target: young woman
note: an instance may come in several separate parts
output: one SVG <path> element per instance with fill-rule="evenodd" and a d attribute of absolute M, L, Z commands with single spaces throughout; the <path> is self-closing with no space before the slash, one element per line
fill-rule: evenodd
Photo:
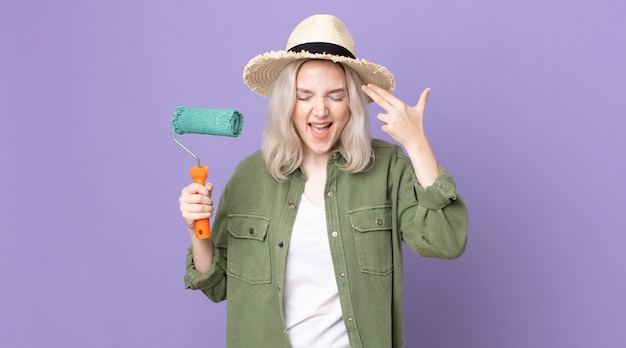
<path fill-rule="evenodd" d="M 416 106 L 410 107 L 389 93 L 395 88 L 394 76 L 384 67 L 355 58 L 352 37 L 343 23 L 332 15 L 315 15 L 304 20 L 292 31 L 285 51 L 273 51 L 256 57 L 244 68 L 244 80 L 252 90 L 263 96 L 270 96 L 262 148 L 241 162 L 223 190 L 212 228 L 213 239 L 195 239 L 194 220 L 213 216 L 212 185 L 191 184 L 183 189 L 179 201 L 183 219 L 189 230 L 192 245 L 187 258 L 186 287 L 203 291 L 213 301 L 228 300 L 227 341 L 229 347 L 397 347 L 404 346 L 402 312 L 402 242 L 421 256 L 452 259 L 463 254 L 466 245 L 467 211 L 451 176 L 438 164 L 424 133 L 423 120 L 429 89 L 422 93 Z M 378 115 L 383 130 L 403 147 L 370 138 L 367 107 L 372 100 L 386 111 Z"/>

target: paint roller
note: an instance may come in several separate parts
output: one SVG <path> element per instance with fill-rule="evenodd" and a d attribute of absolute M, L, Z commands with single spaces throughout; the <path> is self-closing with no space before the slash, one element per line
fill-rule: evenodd
<path fill-rule="evenodd" d="M 172 116 L 172 128 L 173 140 L 182 148 L 196 160 L 196 166 L 190 168 L 190 172 L 191 178 L 197 183 L 204 186 L 206 178 L 208 177 L 208 167 L 201 165 L 199 157 L 182 144 L 176 137 L 177 134 L 181 135 L 190 133 L 194 134 L 217 135 L 235 137 L 240 136 L 243 123 L 243 116 L 237 110 L 227 109 L 201 108 L 195 108 L 183 106 L 178 106 Z M 210 238 L 210 230 L 209 219 L 203 219 L 194 221 L 196 237 L 202 239 Z"/>

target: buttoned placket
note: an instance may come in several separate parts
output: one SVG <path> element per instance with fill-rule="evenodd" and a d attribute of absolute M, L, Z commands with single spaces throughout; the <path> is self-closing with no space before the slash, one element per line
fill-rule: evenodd
<path fill-rule="evenodd" d="M 327 175 L 325 189 L 325 205 L 327 221 L 327 229 L 329 232 L 329 240 L 334 270 L 336 277 L 344 321 L 351 345 L 356 346 L 362 346 L 354 317 L 354 309 L 352 305 L 351 293 L 349 289 L 349 279 L 346 272 L 347 266 L 340 227 L 340 222 L 338 206 L 337 182 L 338 168 L 335 162 L 339 155 L 336 153 L 330 157 L 327 167 Z"/>
<path fill-rule="evenodd" d="M 275 273 L 277 295 L 279 298 L 279 302 L 283 331 L 283 335 L 288 335 L 286 328 L 284 312 L 284 288 L 286 260 L 289 242 L 298 207 L 304 187 L 305 178 L 303 173 L 300 169 L 293 173 L 293 178 L 290 182 L 289 188 L 287 196 L 287 200 L 282 217 L 278 223 L 278 227 L 274 230 L 278 233 L 272 240 L 273 248 L 276 248 Z"/>

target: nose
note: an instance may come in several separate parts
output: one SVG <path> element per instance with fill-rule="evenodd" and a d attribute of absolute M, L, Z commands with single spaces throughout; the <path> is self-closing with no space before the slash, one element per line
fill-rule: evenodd
<path fill-rule="evenodd" d="M 315 116 L 326 116 L 328 113 L 328 111 L 326 103 L 326 98 L 324 97 L 316 97 L 315 100 L 313 107 L 313 111 Z"/>

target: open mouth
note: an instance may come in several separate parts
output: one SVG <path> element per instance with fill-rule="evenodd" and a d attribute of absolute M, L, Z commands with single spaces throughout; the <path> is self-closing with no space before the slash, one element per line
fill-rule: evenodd
<path fill-rule="evenodd" d="M 328 123 L 310 123 L 308 124 L 311 130 L 311 132 L 314 138 L 319 139 L 323 139 L 329 134 L 331 126 L 332 126 L 332 122 Z"/>

